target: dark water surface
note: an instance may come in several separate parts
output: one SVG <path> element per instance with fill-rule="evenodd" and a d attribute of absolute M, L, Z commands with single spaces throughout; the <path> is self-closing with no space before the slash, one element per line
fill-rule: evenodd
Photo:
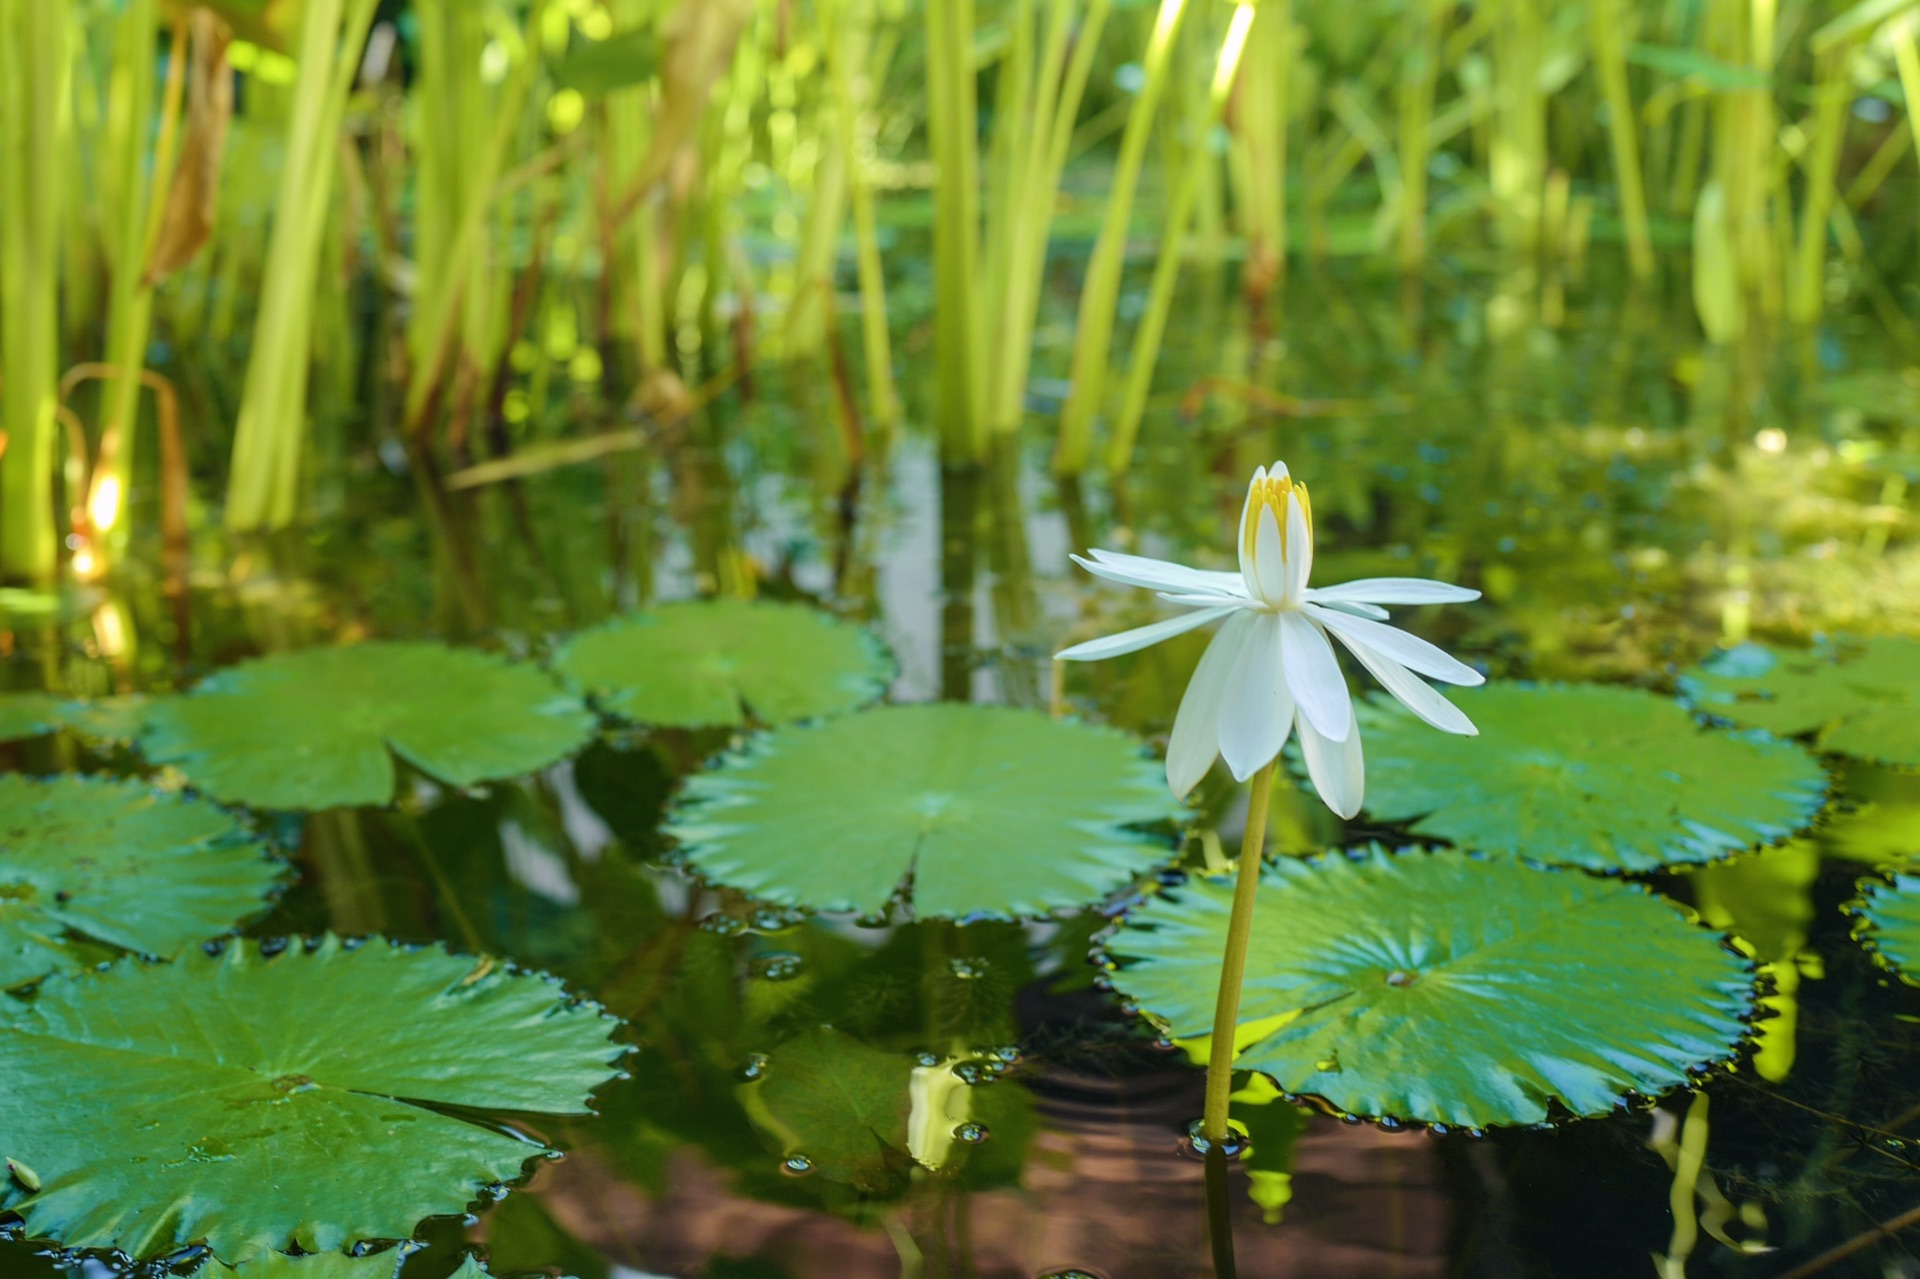
<path fill-rule="evenodd" d="M 1053 650 L 1157 615 L 1148 596 L 1095 583 L 1069 565 L 1067 551 L 1093 545 L 1225 566 L 1248 472 L 1280 456 L 1314 491 L 1320 582 L 1375 575 L 1426 575 L 1482 588 L 1477 605 L 1408 611 L 1403 624 L 1500 677 L 1613 680 L 1661 690 L 1719 642 L 1843 631 L 1920 634 L 1920 554 L 1902 468 L 1920 465 L 1920 369 L 1871 316 L 1840 315 L 1816 335 L 1705 348 L 1681 299 L 1621 298 L 1598 263 L 1586 281 L 1459 274 L 1424 293 L 1343 271 L 1298 274 L 1271 326 L 1250 325 L 1227 273 L 1195 272 L 1133 475 L 1062 486 L 1045 469 L 1057 383 L 1037 380 L 1029 429 L 978 471 L 943 471 L 930 435 L 915 425 L 853 466 L 828 382 L 800 369 L 760 375 L 653 444 L 513 483 L 440 493 L 394 444 L 354 439 L 315 487 L 325 519 L 310 531 L 231 548 L 199 545 L 183 632 L 152 568 L 133 568 L 128 588 L 13 616 L 8 681 L 88 693 L 176 687 L 251 653 L 366 636 L 436 636 L 539 656 L 556 637 L 642 603 L 717 592 L 806 599 L 874 626 L 899 658 L 895 700 L 950 698 L 1045 707 L 1055 698 Z M 1076 1270 L 1113 1279 L 1208 1275 L 1202 1164 L 1181 1146 L 1201 1107 L 1201 1073 L 1101 990 L 1086 956 L 1100 913 L 1038 925 L 873 922 L 774 915 L 688 880 L 655 829 L 678 778 L 727 745 L 726 733 L 617 732 L 544 775 L 463 794 L 411 777 L 398 813 L 343 809 L 276 824 L 301 878 L 251 934 L 372 933 L 483 950 L 556 973 L 631 1022 L 630 1077 L 599 1092 L 599 1116 L 536 1129 L 571 1152 L 469 1222 L 429 1222 L 408 1276 L 444 1275 L 470 1242 L 498 1274 L 542 1270 L 601 1277 L 1034 1276 Z M 1802 933 L 1792 1071 L 1775 1085 L 1745 1066 L 1712 1084 L 1706 1171 L 1728 1212 L 1693 1245 L 1685 1274 L 1780 1277 L 1920 1203 L 1920 991 L 1894 982 L 1853 943 L 1839 908 L 1867 866 L 1920 851 L 1920 777 L 1835 762 L 1841 795 L 1812 839 L 1818 873 L 1768 906 Z M 1672 1243 L 1673 1130 L 1691 1098 L 1556 1131 L 1435 1136 L 1310 1117 L 1291 1152 L 1290 1201 L 1264 1209 L 1244 1167 L 1229 1187 L 1243 1276 L 1613 1276 L 1651 1274 Z M 788 1170 L 739 1091 L 756 1058 L 824 1023 L 903 1060 L 937 1042 L 970 1044 L 985 1078 L 984 1132 L 957 1173 L 936 1177 L 884 1156 L 858 1186 Z M 1070 710 L 1162 739 L 1204 635 L 1065 673 Z M 1287 854 L 1396 833 L 1339 824 L 1304 790 L 1277 796 L 1274 841 Z M 1920 1276 L 1918 1231 L 1821 1263 L 1823 1275 Z M 1240 837 L 1235 794 L 1217 777 L 1204 788 L 1189 863 Z M 11 766 L 42 773 L 100 764 L 62 738 L 2 747 Z M 552 437 L 625 426 L 620 414 L 582 401 L 555 408 Z M 8 1272 L 45 1273 L 62 1263 L 15 1241 L 0 1256 Z M 1065 357 L 1064 308 L 1040 364 L 1057 372 Z"/>

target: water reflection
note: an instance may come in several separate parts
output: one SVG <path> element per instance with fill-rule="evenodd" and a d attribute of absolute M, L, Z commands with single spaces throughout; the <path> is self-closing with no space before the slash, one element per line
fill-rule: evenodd
<path fill-rule="evenodd" d="M 1009 437 L 986 467 L 942 472 L 931 442 L 910 435 L 853 469 L 843 439 L 773 375 L 696 413 L 677 440 L 515 482 L 439 494 L 416 473 L 373 472 L 340 489 L 341 516 L 306 536 L 252 542 L 225 568 L 193 571 L 187 622 L 136 576 L 119 593 L 64 600 L 6 598 L 9 682 L 94 696 L 178 685 L 246 653 L 354 637 L 444 634 L 538 655 L 552 636 L 648 600 L 705 593 L 815 598 L 876 625 L 900 657 L 899 699 L 944 697 L 1044 706 L 1055 700 L 1054 648 L 1156 616 L 1142 593 L 1091 588 L 1066 568 L 1067 546 L 1106 545 L 1200 563 L 1228 544 L 1247 472 L 1281 452 L 1312 474 L 1327 578 L 1415 574 L 1481 585 L 1485 603 L 1417 617 L 1420 632 L 1506 676 L 1621 680 L 1659 688 L 1718 641 L 1853 629 L 1920 630 L 1920 563 L 1906 488 L 1920 472 L 1920 373 L 1852 327 L 1816 345 L 1701 347 L 1683 307 L 1567 282 L 1560 301 L 1502 280 L 1407 304 L 1395 288 L 1336 274 L 1294 282 L 1276 327 L 1248 326 L 1227 288 L 1200 288 L 1169 345 L 1164 386 L 1126 482 L 1054 483 L 1042 441 Z M 1099 913 L 1030 926 L 791 917 L 690 881 L 656 831 L 672 788 L 728 744 L 728 734 L 620 731 L 547 774 L 466 795 L 409 776 L 395 811 L 340 810 L 274 825 L 305 873 L 256 933 L 371 932 L 489 952 L 556 972 L 631 1022 L 631 1074 L 561 1135 L 574 1152 L 468 1226 L 438 1222 L 408 1275 L 444 1275 L 457 1247 L 479 1245 L 499 1272 L 559 1267 L 569 1274 L 1029 1276 L 1077 1269 L 1109 1279 L 1210 1274 L 1206 1163 L 1179 1154 L 1201 1079 L 1097 989 L 1085 956 Z M 1837 806 L 1804 842 L 1666 883 L 1769 966 L 1772 1011 L 1751 1064 L 1715 1085 L 1703 1166 L 1740 1223 L 1726 1233 L 1781 1249 L 1753 1259 L 1701 1231 L 1694 1272 L 1773 1276 L 1904 1212 L 1920 1197 L 1920 993 L 1895 983 L 1851 942 L 1840 908 L 1860 875 L 1920 853 L 1920 781 L 1912 774 L 1840 762 Z M 1547 1132 L 1436 1139 L 1305 1115 L 1245 1090 L 1236 1113 L 1254 1137 L 1249 1158 L 1212 1170 L 1244 1275 L 1635 1275 L 1672 1248 L 1674 1180 L 1643 1112 Z M 1204 635 L 1074 671 L 1056 693 L 1063 709 L 1162 736 Z M 34 772 L 130 765 L 125 752 L 64 734 L 0 746 L 5 765 Z M 1239 837 L 1239 795 L 1217 779 L 1202 789 L 1188 867 L 1216 866 Z M 1273 846 L 1284 856 L 1344 837 L 1317 804 L 1277 801 Z M 1836 1275 L 1903 1265 L 1891 1244 L 1834 1266 Z M 51 1272 L 17 1243 L 4 1253 L 10 1272 Z M 1040 352 L 1040 387 L 1064 364 L 1064 347 Z"/>

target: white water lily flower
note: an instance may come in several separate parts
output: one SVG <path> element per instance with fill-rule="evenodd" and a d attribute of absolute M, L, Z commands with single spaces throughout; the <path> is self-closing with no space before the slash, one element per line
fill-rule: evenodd
<path fill-rule="evenodd" d="M 1167 602 L 1192 610 L 1181 616 L 1070 647 L 1055 656 L 1064 660 L 1095 660 L 1130 653 L 1221 619 L 1225 620 L 1197 666 L 1177 712 L 1167 754 L 1167 778 L 1175 795 L 1184 798 L 1220 756 L 1241 782 L 1275 759 L 1296 727 L 1312 785 L 1330 808 L 1344 818 L 1359 812 L 1364 796 L 1364 759 L 1350 694 L 1328 636 L 1338 639 L 1383 686 L 1423 721 L 1445 732 L 1471 736 L 1478 732 L 1466 715 L 1418 677 L 1459 685 L 1479 685 L 1485 677 L 1429 643 L 1384 623 L 1389 614 L 1383 606 L 1470 601 L 1480 592 L 1426 579 L 1392 578 L 1363 579 L 1325 588 L 1308 587 L 1314 548 L 1307 487 L 1292 480 L 1283 462 L 1254 472 L 1239 526 L 1239 573 L 1203 570 L 1139 556 L 1096 550 L 1074 561 L 1101 578 L 1154 590 Z"/>

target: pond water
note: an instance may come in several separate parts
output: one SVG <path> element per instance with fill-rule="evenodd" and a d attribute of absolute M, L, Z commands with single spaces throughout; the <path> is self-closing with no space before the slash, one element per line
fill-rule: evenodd
<path fill-rule="evenodd" d="M 1479 587 L 1477 604 L 1410 610 L 1399 621 L 1497 678 L 1620 683 L 1664 692 L 1717 645 L 1847 632 L 1920 635 L 1920 564 L 1904 487 L 1920 448 L 1920 371 L 1871 314 L 1841 314 L 1804 339 L 1704 347 L 1682 297 L 1624 296 L 1604 258 L 1582 279 L 1513 277 L 1465 263 L 1431 292 L 1335 265 L 1298 273 L 1269 324 L 1251 325 L 1225 265 L 1189 278 L 1133 473 L 1063 486 L 1048 475 L 1045 432 L 1005 437 L 986 467 L 943 471 L 932 435 L 912 425 L 852 462 L 830 383 L 770 369 L 638 448 L 504 482 L 447 491 L 372 431 L 350 433 L 316 486 L 319 523 L 283 538 L 199 547 L 183 600 L 167 597 L 160 563 L 136 566 L 125 589 L 39 602 L 20 596 L 7 636 L 10 685 L 91 695 L 175 689 L 256 653 L 370 638 L 442 638 L 518 656 L 545 657 L 560 637 L 648 603 L 712 594 L 807 601 L 872 627 L 896 658 L 892 701 L 960 700 L 1064 711 L 1162 744 L 1204 635 L 1056 673 L 1056 648 L 1159 616 L 1148 594 L 1099 583 L 1072 567 L 1067 552 L 1094 545 L 1225 568 L 1248 473 L 1279 456 L 1313 489 L 1320 580 L 1420 575 Z M 597 1115 L 513 1121 L 568 1153 L 472 1216 L 427 1221 L 408 1279 L 445 1275 L 472 1248 L 499 1274 L 757 1277 L 1212 1275 L 1205 1170 L 1183 1139 L 1201 1110 L 1202 1072 L 1110 992 L 1088 953 L 1111 908 L 1027 923 L 923 921 L 772 910 L 689 877 L 660 828 L 677 787 L 729 746 L 731 731 L 606 728 L 588 748 L 532 777 L 457 789 L 402 766 L 399 803 L 262 819 L 298 875 L 247 937 L 369 933 L 497 956 L 556 975 L 627 1022 L 625 1076 L 596 1091 Z M 1830 757 L 1835 797 L 1810 835 L 1741 863 L 1798 869 L 1732 874 L 1703 901 L 1695 875 L 1651 876 L 1670 897 L 1732 907 L 1748 936 L 1774 929 L 1789 1062 L 1762 1075 L 1747 1053 L 1709 1083 L 1710 1110 L 1685 1091 L 1602 1118 L 1481 1134 L 1399 1130 L 1303 1111 L 1296 1131 L 1232 1170 L 1226 1194 L 1242 1276 L 1920 1275 L 1920 1236 L 1872 1232 L 1920 1203 L 1920 998 L 1853 942 L 1842 907 L 1863 875 L 1920 851 L 1920 776 Z M 852 1150 L 794 1151 L 769 1134 L 749 1085 L 827 1025 L 852 1060 L 966 1066 L 979 1089 L 949 1172 L 929 1173 L 873 1134 L 832 1067 L 809 1077 L 811 1113 Z M 1281 782 L 1270 843 L 1279 857 L 1410 835 L 1403 826 L 1334 819 L 1309 791 Z M 1200 791 L 1182 865 L 1201 872 L 1239 842 L 1245 802 L 1218 772 Z M 60 735 L 0 747 L 23 772 L 136 768 L 133 755 Z M 1057 406 L 1071 311 L 1063 294 L 1042 324 L 1034 426 Z M 15 1233 L 0 1252 L 7 1273 L 101 1272 L 111 1257 L 63 1257 Z M 621 413 L 579 397 L 535 433 L 621 428 Z M 924 324 L 904 315 L 906 358 L 927 360 Z M 1673 1170 L 1705 1158 L 1691 1194 Z M 345 1175 L 377 1152 L 338 1150 Z"/>

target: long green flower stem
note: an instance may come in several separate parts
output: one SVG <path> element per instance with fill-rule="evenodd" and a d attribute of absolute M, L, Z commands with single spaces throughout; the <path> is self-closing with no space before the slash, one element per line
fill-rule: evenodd
<path fill-rule="evenodd" d="M 1143 61 L 1144 83 L 1129 112 L 1099 237 L 1088 266 L 1080 298 L 1076 340 L 1071 362 L 1071 390 L 1063 411 L 1052 466 L 1057 475 L 1077 475 L 1084 471 L 1090 456 L 1094 422 L 1104 397 L 1105 379 L 1132 207 L 1155 112 L 1166 87 L 1170 52 L 1186 8 L 1185 0 L 1162 0 Z"/>
<path fill-rule="evenodd" d="M 1192 226 L 1196 198 L 1214 159 L 1204 141 L 1223 116 L 1256 10 L 1251 2 L 1238 4 L 1218 56 L 1205 121 L 1181 171 L 1166 214 L 1161 244 L 1150 287 L 1148 305 L 1137 328 L 1120 410 L 1116 418 L 1107 458 L 1109 470 L 1117 475 L 1128 470 L 1180 272 L 1182 244 Z"/>
<path fill-rule="evenodd" d="M 1240 998 L 1253 919 L 1256 892 L 1262 868 L 1270 796 L 1278 759 L 1256 772 L 1251 783 L 1247 820 L 1242 844 L 1210 1046 L 1201 1136 L 1216 1147 L 1228 1139 L 1229 1102 Z"/>

